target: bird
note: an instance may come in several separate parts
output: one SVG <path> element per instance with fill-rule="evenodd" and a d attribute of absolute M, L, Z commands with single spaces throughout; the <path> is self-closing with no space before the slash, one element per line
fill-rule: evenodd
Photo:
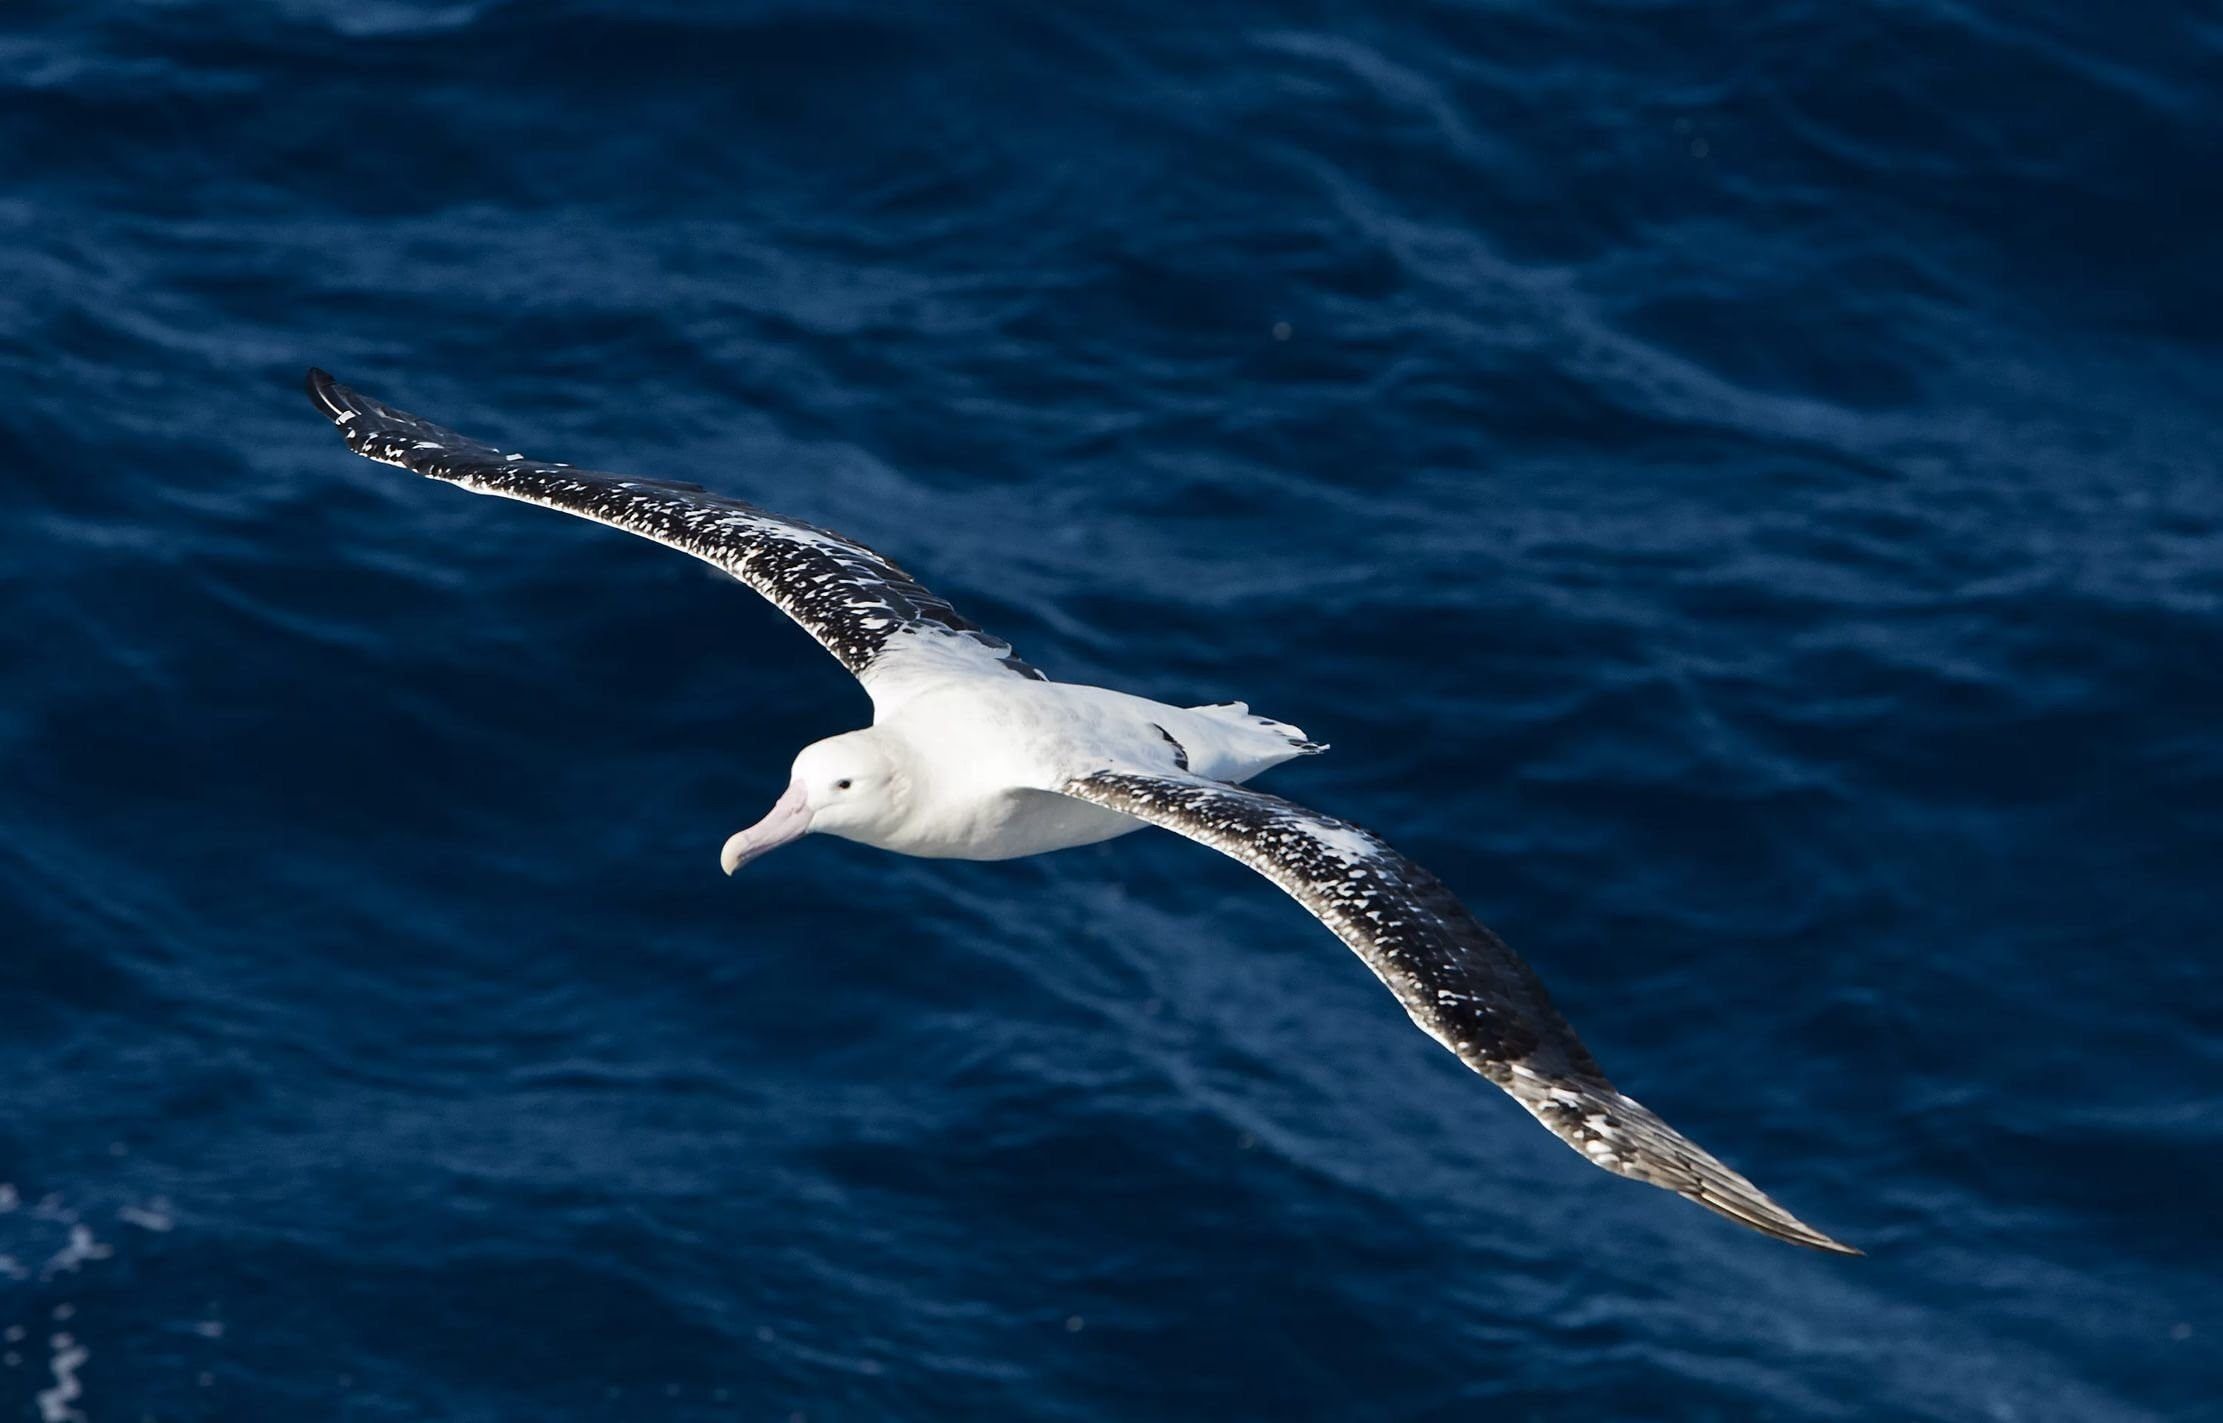
<path fill-rule="evenodd" d="M 1367 965 L 1419 1027 L 1595 1166 L 1672 1192 L 1771 1238 L 1830 1253 L 1862 1253 L 1799 1219 L 1614 1085 L 1556 1007 L 1535 972 L 1431 873 L 1364 828 L 1245 784 L 1268 769 L 1327 749 L 1296 728 L 1234 702 L 1178 707 L 1120 691 L 1053 680 L 884 555 L 838 533 L 687 482 L 607 473 L 504 451 L 370 398 L 311 368 L 306 390 L 356 454 L 471 491 L 542 506 L 639 535 L 702 560 L 755 590 L 820 643 L 869 693 L 872 724 L 808 744 L 794 758 L 788 785 L 763 817 L 724 841 L 719 862 L 728 875 L 809 834 L 828 835 L 907 856 L 987 861 L 1034 855 L 1161 827 L 1243 863 L 1295 899 Z"/>

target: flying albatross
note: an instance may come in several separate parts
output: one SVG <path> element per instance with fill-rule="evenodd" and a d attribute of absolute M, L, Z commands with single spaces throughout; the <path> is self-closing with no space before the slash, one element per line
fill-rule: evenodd
<path fill-rule="evenodd" d="M 746 583 L 801 626 L 859 680 L 874 702 L 874 724 L 807 745 L 794 759 L 791 782 L 764 819 L 726 840 L 720 860 L 727 873 L 811 832 L 914 856 L 998 860 L 1104 841 L 1155 824 L 1245 863 L 1295 898 L 1365 962 L 1419 1026 L 1596 1166 L 1673 1192 L 1761 1233 L 1823 1251 L 1860 1253 L 1805 1224 L 1612 1084 L 1549 998 L 1535 973 L 1431 874 L 1366 829 L 1241 784 L 1279 763 L 1324 750 L 1294 727 L 1252 714 L 1241 702 L 1182 708 L 1107 689 L 1053 681 L 884 556 L 839 534 L 688 483 L 597 472 L 501 451 L 377 402 L 312 369 L 306 389 L 356 453 L 476 492 L 542 505 L 642 536 L 694 556 Z"/>

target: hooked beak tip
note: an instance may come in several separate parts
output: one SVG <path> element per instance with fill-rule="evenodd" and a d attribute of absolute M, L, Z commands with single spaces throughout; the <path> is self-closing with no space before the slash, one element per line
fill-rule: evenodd
<path fill-rule="evenodd" d="M 801 784 L 793 784 L 759 824 L 732 835 L 724 844 L 720 858 L 721 867 L 729 877 L 750 861 L 775 848 L 799 838 L 809 830 L 811 816 Z"/>
<path fill-rule="evenodd" d="M 742 831 L 729 838 L 720 852 L 720 864 L 725 874 L 730 877 L 745 865 L 770 847 L 754 843 L 755 838 L 750 831 Z"/>

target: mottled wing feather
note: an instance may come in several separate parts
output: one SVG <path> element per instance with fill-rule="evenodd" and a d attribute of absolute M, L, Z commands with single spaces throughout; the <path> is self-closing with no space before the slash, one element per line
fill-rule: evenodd
<path fill-rule="evenodd" d="M 506 453 L 379 402 L 312 370 L 307 391 L 356 453 L 471 490 L 549 507 L 640 535 L 702 559 L 748 584 L 800 625 L 871 689 L 879 675 L 910 660 L 953 658 L 1037 681 L 1043 677 L 1004 642 L 982 630 L 888 559 L 863 545 L 821 527 L 782 517 L 738 499 L 705 491 L 696 484 L 591 471 Z"/>
<path fill-rule="evenodd" d="M 1530 966 L 1468 912 L 1435 876 L 1365 830 L 1269 794 L 1198 777 L 1106 770 L 1067 782 L 1063 792 L 1161 826 L 1242 861 L 1293 896 L 1342 939 L 1392 991 L 1416 1024 L 1511 1096 L 1574 1149 L 1605 1170 L 1668 1189 L 1765 1234 L 1817 1249 L 1858 1253 L 1799 1221 L 1746 1180 L 1614 1087 L 1552 1002 Z"/>

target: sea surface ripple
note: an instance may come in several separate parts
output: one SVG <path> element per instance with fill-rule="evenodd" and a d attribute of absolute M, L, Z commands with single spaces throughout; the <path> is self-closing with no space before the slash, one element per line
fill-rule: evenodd
<path fill-rule="evenodd" d="M 12 499 L 0 548 L 0 1003 L 9 1107 L 0 1117 L 0 1417 L 95 1420 L 2188 1420 L 2223 1416 L 2223 464 L 2223 30 L 2207 7 L 1645 0 L 1066 6 L 466 0 L 19 0 L 0 22 L 0 461 Z M 878 544 L 1054 675 L 1192 703 L 1238 697 L 1335 745 L 1270 784 L 1389 834 L 1526 952 L 1617 1080 L 1868 1260 L 1801 1254 L 1587 1167 L 1419 1034 L 1351 955 L 1242 868 L 1160 835 L 999 866 L 911 862 L 818 840 L 725 881 L 717 846 L 776 796 L 795 748 L 867 716 L 856 686 L 748 591 L 651 545 L 352 459 L 299 394 L 311 363 L 429 417 L 540 456 L 702 480 Z"/>

